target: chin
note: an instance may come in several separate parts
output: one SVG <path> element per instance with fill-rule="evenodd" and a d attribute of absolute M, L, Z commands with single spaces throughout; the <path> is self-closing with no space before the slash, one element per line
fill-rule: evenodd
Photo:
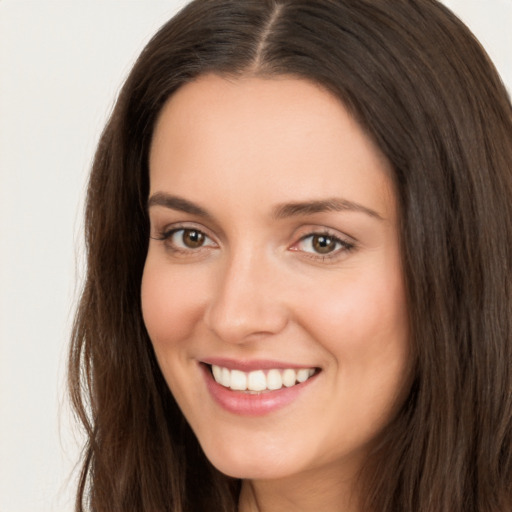
<path fill-rule="evenodd" d="M 222 473 L 233 478 L 249 480 L 271 480 L 284 478 L 293 475 L 294 472 L 285 466 L 281 466 L 274 461 L 270 462 L 256 461 L 247 459 L 235 460 L 224 458 L 217 460 L 208 459 Z"/>
<path fill-rule="evenodd" d="M 206 456 L 213 465 L 222 473 L 233 478 L 246 479 L 256 479 L 260 480 L 284 478 L 291 475 L 304 465 L 299 461 L 297 456 L 290 453 L 284 453 L 275 447 L 263 447 L 257 443 L 246 443 L 242 446 L 228 442 L 228 446 L 222 446 L 218 441 L 214 446 L 202 446 Z"/>

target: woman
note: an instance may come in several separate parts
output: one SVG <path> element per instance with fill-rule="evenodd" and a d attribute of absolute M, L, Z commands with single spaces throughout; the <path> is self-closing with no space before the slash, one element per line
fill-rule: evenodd
<path fill-rule="evenodd" d="M 512 509 L 512 378 L 511 365 L 512 115 L 507 94 L 487 56 L 469 32 L 446 8 L 432 0 L 325 0 L 306 2 L 286 0 L 194 1 L 159 31 L 142 53 L 125 84 L 99 146 L 89 184 L 86 227 L 89 254 L 87 279 L 75 326 L 70 365 L 71 396 L 88 436 L 76 510 L 102 510 L 239 511 L 305 510 L 384 511 L 502 511 Z"/>

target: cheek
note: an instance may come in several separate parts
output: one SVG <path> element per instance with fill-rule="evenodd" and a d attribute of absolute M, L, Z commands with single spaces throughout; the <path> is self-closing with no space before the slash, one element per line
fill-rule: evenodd
<path fill-rule="evenodd" d="M 381 374 L 382 367 L 386 365 L 392 375 L 400 372 L 407 359 L 409 330 L 404 290 L 400 274 L 366 272 L 352 279 L 318 288 L 319 292 L 303 295 L 309 299 L 303 305 L 303 324 L 316 340 L 324 346 L 344 368 L 343 372 L 352 373 L 360 379 L 364 373 L 372 381 L 376 373 Z"/>
<path fill-rule="evenodd" d="M 181 277 L 179 272 L 171 273 L 163 266 L 154 263 L 148 258 L 144 270 L 141 288 L 141 298 L 143 318 L 150 337 L 156 350 L 161 346 L 176 343 L 187 338 L 191 333 L 197 319 L 202 313 L 201 294 L 197 292 L 197 288 L 185 277 Z"/>
<path fill-rule="evenodd" d="M 332 356 L 336 370 L 332 382 L 332 401 L 342 405 L 339 409 L 351 411 L 354 420 L 352 433 L 357 440 L 360 436 L 370 438 L 388 421 L 401 401 L 403 392 L 407 384 L 409 364 L 409 333 L 407 311 L 401 279 L 388 279 L 389 274 L 380 279 L 367 274 L 359 279 L 345 282 L 343 286 L 332 289 L 327 300 L 316 296 L 311 297 L 307 309 L 308 330 L 314 337 Z"/>
<path fill-rule="evenodd" d="M 150 254 L 144 270 L 141 286 L 141 299 L 143 319 L 151 341 L 158 363 L 169 388 L 185 414 L 190 393 L 189 386 L 183 385 L 189 381 L 190 362 L 187 348 L 189 340 L 193 337 L 198 321 L 202 314 L 201 293 L 197 292 L 197 283 L 190 280 L 182 272 L 172 271 L 166 261 L 152 260 Z"/>

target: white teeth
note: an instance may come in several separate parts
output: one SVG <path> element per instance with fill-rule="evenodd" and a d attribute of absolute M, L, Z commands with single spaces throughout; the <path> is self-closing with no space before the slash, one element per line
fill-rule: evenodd
<path fill-rule="evenodd" d="M 230 370 L 226 368 L 222 368 L 221 372 L 221 377 L 220 382 L 223 386 L 228 387 L 232 386 L 231 385 L 231 374 Z"/>
<path fill-rule="evenodd" d="M 266 379 L 267 377 L 267 385 L 268 389 L 273 390 L 277 390 L 281 388 L 283 384 L 282 379 L 281 373 L 279 370 L 275 369 L 271 369 L 268 373 Z"/>
<path fill-rule="evenodd" d="M 213 365 L 212 368 L 213 375 L 216 382 L 221 383 L 222 379 L 222 369 L 218 366 Z"/>
<path fill-rule="evenodd" d="M 248 374 L 248 382 L 247 389 L 251 391 L 262 391 L 267 388 L 267 384 L 266 377 L 263 371 L 259 370 L 257 371 L 253 371 Z"/>
<path fill-rule="evenodd" d="M 231 389 L 243 391 L 247 389 L 247 377 L 245 373 L 241 371 L 237 370 L 231 370 L 231 378 L 230 385 Z"/>
<path fill-rule="evenodd" d="M 212 365 L 212 373 L 215 381 L 225 387 L 238 391 L 246 391 L 259 392 L 267 390 L 277 390 L 283 387 L 291 387 L 299 383 L 304 382 L 316 373 L 313 368 L 305 368 L 297 370 L 293 369 L 286 369 L 282 370 L 276 369 L 271 369 L 266 372 L 262 370 L 256 370 L 247 373 L 239 370 L 229 370 L 228 368 Z"/>
<path fill-rule="evenodd" d="M 307 369 L 301 369 L 297 371 L 297 381 L 301 383 L 306 381 L 309 377 L 309 370 Z"/>
<path fill-rule="evenodd" d="M 295 370 L 291 369 L 285 369 L 283 373 L 282 380 L 283 378 L 283 385 L 287 387 L 291 387 L 291 386 L 295 385 L 297 375 Z"/>

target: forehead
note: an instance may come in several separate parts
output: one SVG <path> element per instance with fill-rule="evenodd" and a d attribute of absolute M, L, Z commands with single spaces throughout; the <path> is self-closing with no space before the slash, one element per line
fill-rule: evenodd
<path fill-rule="evenodd" d="M 200 196 L 207 183 L 211 193 L 228 193 L 241 199 L 253 197 L 257 191 L 273 202 L 293 201 L 349 194 L 351 200 L 362 202 L 369 200 L 388 216 L 390 184 L 388 162 L 337 98 L 320 86 L 305 80 L 287 77 L 267 79 L 250 77 L 237 79 L 229 79 L 214 75 L 206 75 L 178 90 L 166 103 L 156 125 L 150 153 L 150 174 L 151 192 L 168 189 L 178 193 L 191 191 Z"/>

